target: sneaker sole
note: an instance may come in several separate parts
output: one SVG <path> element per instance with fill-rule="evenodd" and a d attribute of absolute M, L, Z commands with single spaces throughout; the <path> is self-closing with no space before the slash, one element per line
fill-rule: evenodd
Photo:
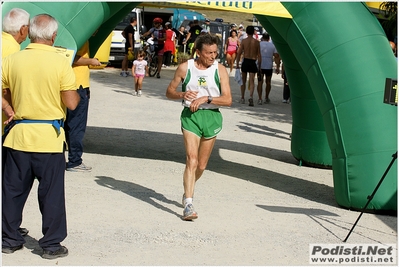
<path fill-rule="evenodd" d="M 192 214 L 188 216 L 184 217 L 183 216 L 183 220 L 188 221 L 190 221 L 198 218 L 198 216 L 195 212 L 195 214 Z"/>
<path fill-rule="evenodd" d="M 69 254 L 69 252 L 67 248 L 63 247 L 63 252 L 60 252 L 59 250 L 55 252 L 52 252 L 55 254 L 48 254 L 51 252 L 45 253 L 47 252 L 43 251 L 42 258 L 52 260 L 50 259 L 55 259 L 68 256 Z"/>
<path fill-rule="evenodd" d="M 77 172 L 91 172 L 91 170 L 86 170 L 72 169 L 66 169 L 66 171 Z"/>
<path fill-rule="evenodd" d="M 24 248 L 23 245 L 21 247 L 17 247 L 13 249 L 9 248 L 2 248 L 2 253 L 7 254 L 11 254 L 19 250 L 22 250 Z"/>
<path fill-rule="evenodd" d="M 52 255 L 44 254 L 43 253 L 42 258 L 52 260 L 50 259 L 55 259 L 64 257 L 68 256 L 69 253 L 64 253 L 66 254 Z"/>

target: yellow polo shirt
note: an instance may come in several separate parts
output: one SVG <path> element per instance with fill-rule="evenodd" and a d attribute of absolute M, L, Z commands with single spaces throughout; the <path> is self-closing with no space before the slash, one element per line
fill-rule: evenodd
<path fill-rule="evenodd" d="M 11 34 L 4 32 L 2 32 L 2 59 L 3 59 L 7 56 L 16 52 L 20 51 L 20 45 L 14 38 Z M 2 111 L 2 133 L 4 133 L 4 128 L 5 126 L 3 122 L 7 120 L 7 116 Z"/>
<path fill-rule="evenodd" d="M 76 90 L 75 76 L 69 61 L 64 57 L 57 53 L 54 47 L 42 44 L 32 43 L 23 50 L 13 54 L 5 58 L 2 65 L 2 82 L 3 88 L 10 88 L 12 102 L 15 112 L 14 120 L 18 120 L 22 119 L 43 120 L 66 119 L 66 108 L 61 99 L 61 91 Z M 65 141 L 65 133 L 62 127 L 60 136 L 51 124 L 25 123 L 21 123 L 14 126 L 8 135 L 3 146 L 21 151 L 30 152 L 57 153 L 63 152 L 63 145 Z"/>
<path fill-rule="evenodd" d="M 73 69 L 76 77 L 76 86 L 78 89 L 81 85 L 84 88 L 89 88 L 90 86 L 90 71 L 89 66 L 85 65 L 86 66 L 81 66 L 73 65 Z M 84 45 L 77 51 L 76 55 L 85 58 L 89 58 L 89 44 L 87 40 Z"/>
<path fill-rule="evenodd" d="M 13 36 L 8 33 L 4 32 L 2 32 L 2 59 L 3 59 L 7 56 L 13 53 L 20 51 L 20 44 L 15 40 Z"/>

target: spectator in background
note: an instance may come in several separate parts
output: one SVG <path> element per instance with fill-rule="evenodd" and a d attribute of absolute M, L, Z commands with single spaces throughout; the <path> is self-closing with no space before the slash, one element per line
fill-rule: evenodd
<path fill-rule="evenodd" d="M 68 145 L 68 161 L 66 165 L 66 170 L 76 172 L 90 172 L 92 168 L 84 164 L 82 159 L 83 151 L 83 140 L 87 125 L 88 114 L 90 95 L 90 72 L 89 65 L 96 66 L 100 66 L 101 64 L 97 58 L 89 58 L 89 43 L 87 40 L 76 54 L 72 67 L 75 74 L 77 92 L 80 97 L 80 101 L 77 107 L 72 110 L 68 109 L 65 123 L 66 141 Z"/>
<path fill-rule="evenodd" d="M 146 52 L 142 50 L 141 49 L 138 53 L 137 58 L 133 63 L 132 70 L 132 74 L 134 78 L 135 88 L 135 92 L 132 94 L 135 96 L 139 96 L 139 98 L 142 94 L 142 87 L 143 81 L 145 76 L 148 76 L 148 64 L 146 60 L 144 60 L 145 55 L 146 57 Z"/>
<path fill-rule="evenodd" d="M 247 37 L 247 35 L 245 31 L 244 27 L 241 23 L 239 26 L 238 33 L 237 31 L 238 35 L 239 42 L 243 42 L 241 41 Z"/>
<path fill-rule="evenodd" d="M 169 68 L 172 61 L 172 55 L 176 54 L 175 53 L 175 43 L 176 35 L 174 31 L 172 30 L 172 26 L 170 22 L 166 22 L 165 25 L 166 30 L 165 35 L 166 40 L 165 38 L 164 53 L 164 63 L 165 67 Z"/>
<path fill-rule="evenodd" d="M 29 25 L 29 13 L 22 9 L 18 8 L 13 8 L 3 17 L 2 28 L 2 59 L 9 55 L 16 52 L 20 51 L 20 44 L 25 41 L 28 35 Z"/>
<path fill-rule="evenodd" d="M 205 19 L 205 22 L 202 26 L 203 29 L 207 30 L 208 33 L 211 33 L 210 28 L 210 20 L 209 19 Z"/>
<path fill-rule="evenodd" d="M 241 42 L 248 36 L 245 30 L 243 25 L 241 24 L 240 23 L 238 34 L 239 43 L 243 43 Z M 242 60 L 242 55 L 240 60 L 239 58 L 240 63 Z"/>
<path fill-rule="evenodd" d="M 190 21 L 187 25 L 185 29 L 186 32 L 188 33 L 190 29 L 193 25 L 194 22 L 192 21 Z"/>
<path fill-rule="evenodd" d="M 204 29 L 202 29 L 200 35 L 202 35 L 209 34 L 208 30 Z"/>
<path fill-rule="evenodd" d="M 155 52 L 157 54 L 158 58 L 157 74 L 157 78 L 160 78 L 160 74 L 162 69 L 164 50 L 165 32 L 165 28 L 164 30 L 162 26 L 163 20 L 160 18 L 155 18 L 154 17 L 153 22 L 154 27 L 153 27 L 148 31 L 142 35 L 144 37 L 150 35 L 154 36 L 153 37 Z"/>
<path fill-rule="evenodd" d="M 122 72 L 119 74 L 124 77 L 125 77 L 129 76 L 128 65 L 129 60 L 128 59 L 128 55 L 129 51 L 134 52 L 134 48 L 135 40 L 134 38 L 135 28 L 137 24 L 137 19 L 132 17 L 130 19 L 130 24 L 123 30 L 122 35 L 126 40 L 125 45 L 125 54 L 124 58 L 122 62 Z"/>
<path fill-rule="evenodd" d="M 192 49 L 192 54 L 190 58 L 192 59 L 192 58 L 196 59 L 197 57 L 197 53 L 196 49 L 197 51 L 196 45 L 197 47 L 197 41 L 195 41 Z M 206 29 L 202 29 L 200 35 L 200 36 L 204 35 L 208 35 L 209 34 L 207 30 Z"/>
<path fill-rule="evenodd" d="M 53 46 L 57 35 L 58 23 L 54 18 L 46 14 L 40 14 L 31 19 L 29 29 L 29 37 L 31 42 L 26 49 L 15 53 L 5 58 L 2 63 L 2 81 L 3 89 L 7 89 L 9 93 L 16 112 L 14 119 L 17 124 L 9 132 L 3 144 L 6 156 L 4 167 L 2 171 L 2 253 L 9 254 L 21 249 L 26 241 L 18 231 L 23 215 L 23 209 L 35 179 L 39 182 L 37 192 L 42 221 L 41 226 L 43 237 L 38 240 L 39 246 L 43 249 L 42 256 L 45 260 L 68 256 L 68 249 L 60 244 L 67 237 L 67 226 L 65 200 L 65 162 L 64 147 L 65 137 L 62 123 L 66 116 L 66 107 L 72 110 L 79 104 L 79 96 L 76 91 L 75 75 L 68 59 L 59 55 Z"/>
<path fill-rule="evenodd" d="M 176 35 L 178 50 L 180 52 L 184 52 L 184 46 L 183 42 L 186 40 L 187 32 L 185 30 L 184 26 L 181 26 L 179 30 L 176 34 L 177 36 Z"/>
<path fill-rule="evenodd" d="M 254 27 L 255 31 L 254 32 L 254 38 L 259 41 L 260 41 L 261 38 L 259 28 L 258 27 Z"/>
<path fill-rule="evenodd" d="M 260 51 L 262 59 L 261 66 L 257 75 L 258 77 L 258 84 L 257 89 L 259 98 L 258 100 L 258 104 L 261 105 L 262 101 L 263 81 L 265 76 L 266 89 L 265 103 L 270 103 L 269 95 L 271 90 L 271 81 L 273 73 L 273 61 L 276 65 L 276 73 L 279 74 L 280 70 L 280 61 L 281 63 L 280 57 L 274 45 L 270 40 L 270 36 L 268 33 L 264 33 L 261 40 L 260 45 Z"/>
<path fill-rule="evenodd" d="M 2 29 L 2 59 L 9 55 L 14 53 L 20 51 L 20 44 L 25 41 L 28 35 L 29 25 L 29 13 L 22 9 L 18 8 L 14 8 L 9 11 L 3 18 Z M 2 117 L 2 133 L 4 133 L 5 124 L 8 124 L 12 119 L 14 115 L 14 111 L 12 105 L 11 100 L 3 91 L 2 104 L 2 108 L 3 112 Z"/>
<path fill-rule="evenodd" d="M 243 55 L 243 61 L 241 65 L 242 82 L 241 89 L 241 99 L 240 101 L 243 105 L 245 102 L 245 93 L 246 87 L 247 75 L 249 72 L 249 89 L 250 91 L 249 106 L 254 106 L 253 102 L 254 84 L 255 75 L 260 67 L 262 62 L 260 51 L 260 42 L 253 38 L 254 30 L 254 26 L 247 26 L 246 31 L 248 37 L 243 40 L 240 44 L 237 54 L 236 61 L 236 68 L 238 69 L 239 67 L 241 55 Z"/>
<path fill-rule="evenodd" d="M 29 22 L 30 14 L 24 10 L 19 8 L 12 8 L 8 13 L 4 15 L 2 23 L 2 61 L 6 57 L 16 52 L 20 51 L 20 44 L 25 41 L 28 35 L 29 27 Z M 15 114 L 12 106 L 11 99 L 9 94 L 4 95 L 3 91 L 2 104 L 2 108 L 3 112 L 2 117 L 2 133 L 4 133 L 4 126 L 11 122 Z M 29 231 L 25 228 L 19 228 L 18 230 L 22 236 L 26 236 Z M 3 165 L 5 158 L 5 152 L 2 155 Z"/>
<path fill-rule="evenodd" d="M 234 23 L 230 25 L 230 33 L 232 30 L 236 30 L 237 32 L 237 24 Z"/>
<path fill-rule="evenodd" d="M 224 52 L 226 56 L 226 60 L 229 66 L 230 70 L 229 74 L 231 75 L 236 57 L 237 53 L 237 50 L 240 44 L 237 35 L 237 31 L 233 30 L 231 31 L 230 32 L 230 37 L 228 38 L 224 47 Z"/>
<path fill-rule="evenodd" d="M 202 27 L 198 25 L 198 20 L 194 20 L 193 25 L 191 26 L 185 41 L 185 42 L 183 43 L 188 45 L 189 54 L 191 55 L 196 51 L 193 51 L 193 49 L 194 43 L 196 39 L 200 34 L 202 30 Z"/>

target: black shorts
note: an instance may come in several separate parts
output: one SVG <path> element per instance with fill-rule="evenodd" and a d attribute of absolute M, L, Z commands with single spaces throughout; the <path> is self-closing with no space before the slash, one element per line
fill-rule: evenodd
<path fill-rule="evenodd" d="M 241 72 L 250 73 L 257 73 L 258 71 L 257 65 L 256 64 L 256 60 L 245 58 L 244 57 L 241 68 Z"/>
<path fill-rule="evenodd" d="M 128 55 L 128 53 L 130 46 L 128 43 L 125 43 L 125 55 Z"/>
<path fill-rule="evenodd" d="M 258 81 L 262 81 L 263 80 L 263 76 L 266 75 L 266 77 L 271 77 L 273 73 L 273 69 L 261 69 L 257 76 L 258 76 Z"/>
<path fill-rule="evenodd" d="M 156 53 L 157 51 L 157 53 L 163 49 L 164 48 L 164 44 L 155 44 L 154 47 Z"/>

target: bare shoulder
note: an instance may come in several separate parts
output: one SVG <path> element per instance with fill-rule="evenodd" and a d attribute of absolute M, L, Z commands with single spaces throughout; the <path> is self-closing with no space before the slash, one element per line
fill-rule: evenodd
<path fill-rule="evenodd" d="M 188 68 L 188 61 L 186 61 L 184 62 L 179 64 L 177 70 L 181 69 L 179 70 L 185 70 L 185 72 Z"/>
<path fill-rule="evenodd" d="M 176 75 L 179 76 L 180 78 L 184 78 L 187 72 L 188 66 L 188 61 L 187 61 L 185 62 L 184 62 L 178 65 L 177 70 L 176 68 L 175 77 Z"/>
<path fill-rule="evenodd" d="M 225 66 L 220 63 L 218 63 L 218 67 L 219 75 L 222 75 L 227 74 L 227 70 Z"/>
<path fill-rule="evenodd" d="M 226 68 L 223 64 L 219 63 L 218 64 L 218 69 L 221 70 L 226 69 Z"/>

